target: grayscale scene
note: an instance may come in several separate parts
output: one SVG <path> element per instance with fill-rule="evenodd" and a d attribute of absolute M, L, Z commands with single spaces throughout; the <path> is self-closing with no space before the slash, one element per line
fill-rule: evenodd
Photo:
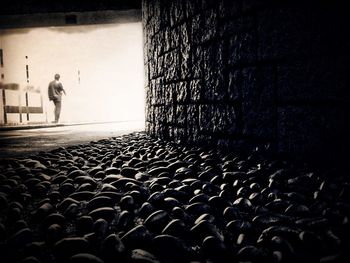
<path fill-rule="evenodd" d="M 349 172 L 350 120 L 349 64 L 350 58 L 350 7 L 343 1 L 209 0 L 107 0 L 95 1 L 73 0 L 2 0 L 0 11 L 0 263 L 227 263 L 231 262 L 312 263 L 350 262 L 350 176 Z"/>

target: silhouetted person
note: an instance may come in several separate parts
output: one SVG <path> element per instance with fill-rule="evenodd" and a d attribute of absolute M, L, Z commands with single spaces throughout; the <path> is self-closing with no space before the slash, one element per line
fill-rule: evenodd
<path fill-rule="evenodd" d="M 54 115 L 55 113 L 55 119 L 54 123 L 57 123 L 59 120 L 61 110 L 62 92 L 66 95 L 66 93 L 62 85 L 60 81 L 59 83 L 60 76 L 59 74 L 55 74 L 54 78 L 56 79 L 54 80 L 49 83 L 48 90 L 48 94 L 49 100 L 52 100 L 55 106 Z"/>

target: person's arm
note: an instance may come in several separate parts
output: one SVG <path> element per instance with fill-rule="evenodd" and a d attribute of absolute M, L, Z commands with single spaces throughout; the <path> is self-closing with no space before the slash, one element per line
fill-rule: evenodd
<path fill-rule="evenodd" d="M 65 96 L 66 94 L 65 89 L 63 87 L 62 83 L 59 83 L 61 91 L 62 90 L 64 94 Z"/>
<path fill-rule="evenodd" d="M 51 84 L 49 84 L 48 89 L 48 94 L 49 100 L 53 100 L 54 98 L 53 89 Z"/>

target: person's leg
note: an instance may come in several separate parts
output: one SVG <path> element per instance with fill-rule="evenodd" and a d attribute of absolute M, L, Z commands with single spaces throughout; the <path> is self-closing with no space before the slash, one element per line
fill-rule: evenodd
<path fill-rule="evenodd" d="M 55 107 L 55 122 L 57 123 L 59 120 L 61 108 L 61 101 L 54 100 L 56 101 L 54 101 Z"/>

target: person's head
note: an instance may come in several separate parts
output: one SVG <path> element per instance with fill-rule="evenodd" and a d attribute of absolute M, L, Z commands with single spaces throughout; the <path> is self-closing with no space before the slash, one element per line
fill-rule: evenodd
<path fill-rule="evenodd" d="M 54 80 L 59 80 L 60 79 L 60 75 L 59 74 L 55 74 L 54 78 L 56 79 Z"/>

